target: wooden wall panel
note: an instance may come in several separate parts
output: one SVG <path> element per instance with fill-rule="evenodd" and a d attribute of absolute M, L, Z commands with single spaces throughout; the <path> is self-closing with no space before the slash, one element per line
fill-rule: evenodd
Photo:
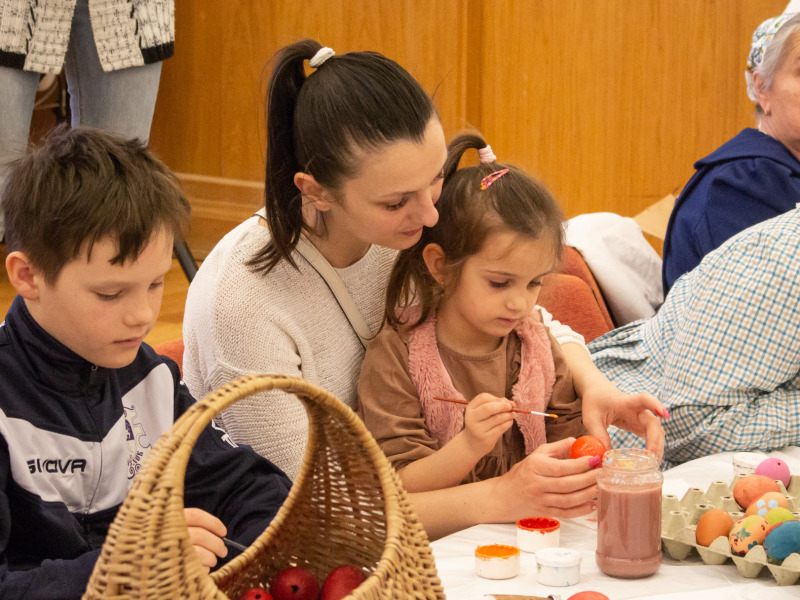
<path fill-rule="evenodd" d="M 580 0 L 485 0 L 484 11 L 492 9 L 492 19 L 485 20 L 481 125 L 497 156 L 514 161 L 542 179 L 560 200 L 568 215 L 607 210 L 632 216 L 669 192 L 680 189 L 693 172 L 692 163 L 753 122 L 753 105 L 746 97 L 743 72 L 753 30 L 764 19 L 780 13 L 787 4 L 782 0 L 606 0 L 595 2 Z"/>
<path fill-rule="evenodd" d="M 753 106 L 745 95 L 743 71 L 753 29 L 763 20 L 784 10 L 786 0 L 349 0 L 230 0 L 178 0 L 176 8 L 176 56 L 165 63 L 150 143 L 174 170 L 199 176 L 216 178 L 229 183 L 234 196 L 239 180 L 245 180 L 246 214 L 253 200 L 253 185 L 262 180 L 264 154 L 263 103 L 269 57 L 284 44 L 310 36 L 340 52 L 375 49 L 400 62 L 435 96 L 448 137 L 470 125 L 482 131 L 501 159 L 515 162 L 543 180 L 561 201 L 567 215 L 608 210 L 631 216 L 667 193 L 679 190 L 693 172 L 692 163 L 751 123 Z"/>
<path fill-rule="evenodd" d="M 431 94 L 436 90 L 436 100 L 449 134 L 466 123 L 468 65 L 462 58 L 467 52 L 465 43 L 470 1 L 432 0 L 405 2 L 378 0 L 331 1 L 263 0 L 220 2 L 216 0 L 177 1 L 176 6 L 176 56 L 165 63 L 150 143 L 175 171 L 234 179 L 261 180 L 264 158 L 263 99 L 269 72 L 267 63 L 274 52 L 289 43 L 309 36 L 341 53 L 357 50 L 376 50 L 399 62 L 414 75 Z"/>

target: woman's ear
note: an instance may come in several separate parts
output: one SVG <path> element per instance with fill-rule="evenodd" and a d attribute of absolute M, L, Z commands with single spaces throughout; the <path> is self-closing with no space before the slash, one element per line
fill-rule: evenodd
<path fill-rule="evenodd" d="M 6 256 L 5 264 L 10 283 L 21 296 L 27 300 L 36 300 L 39 296 L 39 289 L 42 278 L 25 253 L 21 251 L 13 251 Z"/>
<path fill-rule="evenodd" d="M 425 246 L 422 252 L 423 259 L 430 273 L 440 286 L 444 286 L 446 276 L 445 261 L 445 255 L 443 250 L 439 244 L 432 243 Z"/>
<path fill-rule="evenodd" d="M 294 182 L 303 197 L 303 204 L 312 206 L 319 211 L 329 211 L 333 202 L 330 192 L 323 186 L 317 182 L 313 176 L 307 173 L 297 172 L 294 177 Z"/>
<path fill-rule="evenodd" d="M 759 106 L 761 107 L 765 115 L 768 116 L 771 114 L 771 106 L 770 95 L 765 88 L 765 81 L 763 77 L 760 73 L 757 72 L 753 74 L 753 85 Z"/>

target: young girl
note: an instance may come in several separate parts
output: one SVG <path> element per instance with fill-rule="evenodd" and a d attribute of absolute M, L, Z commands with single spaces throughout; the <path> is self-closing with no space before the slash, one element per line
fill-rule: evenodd
<path fill-rule="evenodd" d="M 543 277 L 555 269 L 562 255 L 562 212 L 543 185 L 513 166 L 498 163 L 480 135 L 463 135 L 451 143 L 445 169 L 445 181 L 438 205 L 439 223 L 424 232 L 419 242 L 400 254 L 389 281 L 386 318 L 388 325 L 368 347 L 359 382 L 360 409 L 366 424 L 397 469 L 408 491 L 432 490 L 501 475 L 543 443 L 585 433 L 581 418 L 581 401 L 576 396 L 571 375 L 559 347 L 542 322 L 541 310 L 536 305 Z M 463 154 L 470 149 L 479 149 L 480 165 L 457 170 Z M 558 419 L 510 412 L 513 408 L 558 414 Z M 439 399 L 470 400 L 466 407 Z"/>

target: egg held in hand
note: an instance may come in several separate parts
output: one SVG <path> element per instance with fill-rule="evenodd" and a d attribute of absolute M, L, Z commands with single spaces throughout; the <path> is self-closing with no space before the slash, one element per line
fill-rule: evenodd
<path fill-rule="evenodd" d="M 570 459 L 576 459 L 586 456 L 590 457 L 597 456 L 602 459 L 606 449 L 602 441 L 593 436 L 587 435 L 576 439 L 571 446 L 570 451 Z M 601 462 L 598 462 L 594 468 L 601 468 Z"/>

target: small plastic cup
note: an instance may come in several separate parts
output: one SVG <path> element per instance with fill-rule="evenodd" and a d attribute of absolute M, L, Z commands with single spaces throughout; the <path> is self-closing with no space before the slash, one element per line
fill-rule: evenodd
<path fill-rule="evenodd" d="M 490 545 L 479 546 L 475 551 L 475 571 L 478 576 L 489 579 L 508 579 L 517 576 L 520 570 L 520 551 L 518 547 L 507 545 L 494 544 Z"/>
<path fill-rule="evenodd" d="M 536 575 L 537 581 L 543 585 L 558 587 L 564 587 L 577 584 L 580 579 L 580 570 L 581 554 L 575 549 L 551 547 L 539 549 L 536 553 L 537 571 Z"/>
<path fill-rule="evenodd" d="M 559 546 L 560 538 L 560 522 L 555 519 L 544 517 L 530 517 L 517 521 L 517 540 L 519 548 L 523 551 L 531 553 L 535 553 L 542 548 L 555 547 Z"/>
<path fill-rule="evenodd" d="M 732 458 L 732 462 L 734 478 L 738 477 L 740 478 L 754 473 L 759 464 L 767 457 L 767 455 L 753 452 L 736 452 Z"/>

